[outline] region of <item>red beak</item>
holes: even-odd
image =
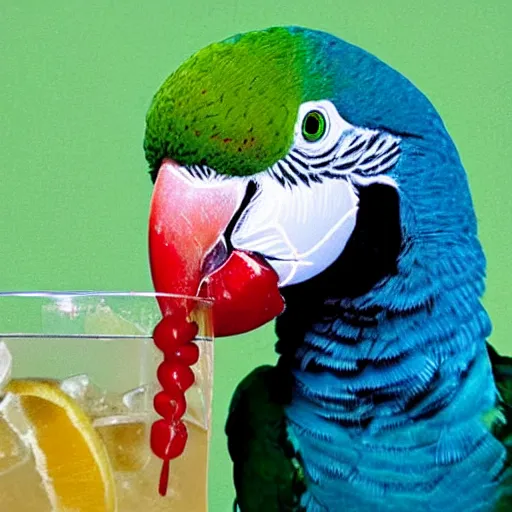
[[[201,181],[197,179],[189,179],[180,172],[178,164],[171,160],[164,160],[159,170],[152,197],[149,226],[149,252],[152,277],[156,291],[179,294],[208,296],[214,299],[213,311],[215,336],[228,336],[250,331],[273,319],[283,311],[284,303],[278,289],[278,276],[270,266],[259,257],[239,250],[233,250],[224,261],[220,261],[220,267],[211,269],[211,263],[205,265],[205,261],[219,241],[241,204],[245,191],[244,181],[238,180]]]

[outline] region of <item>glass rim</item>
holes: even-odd
[[[53,298],[57,299],[71,297],[136,297],[181,299],[192,300],[198,303],[213,305],[215,299],[208,297],[202,297],[198,296],[172,293],[151,291],[124,291],[80,290],[29,290],[27,291],[0,291],[0,299],[3,297],[43,298]]]

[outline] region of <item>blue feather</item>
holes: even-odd
[[[476,236],[476,223],[463,170],[451,142],[444,141],[444,152],[426,157],[416,151],[407,151],[394,172],[400,188],[401,218],[406,243],[399,259],[397,275],[381,281],[367,294],[351,299],[328,298],[330,312],[336,303],[339,314],[319,316],[304,333],[304,340],[295,353],[293,372],[295,379],[294,397],[286,412],[289,422],[289,433],[303,457],[309,485],[302,502],[307,510],[407,511],[414,510],[473,511],[492,510],[506,454],[503,446],[492,436],[482,419],[496,404],[496,391],[484,342],[491,332],[490,320],[479,300],[484,289],[485,260]],[[453,204],[440,204],[440,197],[446,202],[446,187],[453,183]],[[277,321],[283,325],[294,321],[292,310]],[[430,183],[421,191],[422,172]],[[444,140],[441,122],[437,126]]]

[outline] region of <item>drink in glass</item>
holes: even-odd
[[[202,512],[207,510],[207,481],[208,447],[212,391],[213,356],[211,303],[205,299],[153,293],[32,292],[0,294],[0,510],[12,512],[152,512],[165,511]],[[199,347],[199,360],[193,365],[194,383],[186,392],[187,408],[183,419],[188,435],[184,453],[171,461],[168,492],[164,498],[158,494],[158,484],[162,463],[151,451],[149,437],[152,423],[159,419],[153,408],[153,397],[161,390],[157,378],[157,369],[163,357],[152,341],[153,328],[167,315],[171,315],[185,304],[190,318],[198,324],[198,333],[194,341]]]

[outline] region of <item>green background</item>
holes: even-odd
[[[408,0],[317,1],[299,0],[262,0],[258,2],[234,0],[88,1],[54,0],[45,1],[1,0],[0,17],[0,289],[151,289],[146,250],[146,225],[151,186],[142,150],[145,113],[154,92],[167,75],[186,57],[208,43],[236,33],[271,25],[298,24],[326,30],[368,49],[406,75],[429,96],[442,115],[459,148],[470,179],[480,225],[481,236],[488,258],[488,290],[485,300],[495,326],[492,342],[501,350],[512,354],[512,205],[512,94],[511,37],[512,3],[508,0]],[[231,472],[223,430],[229,398],[238,380],[254,366],[273,359],[273,335],[271,325],[249,335],[217,340],[213,442],[210,473],[210,512],[229,511],[232,501]]]

